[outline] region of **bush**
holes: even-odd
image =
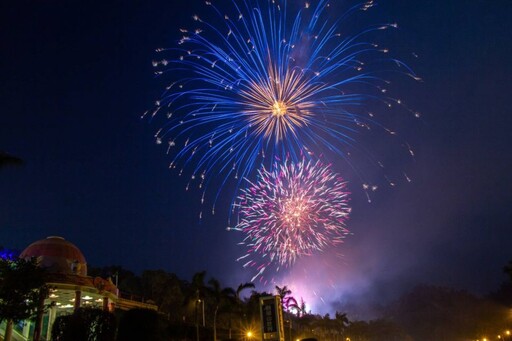
[[[52,332],[52,340],[57,341],[115,341],[116,321],[114,316],[111,312],[106,312],[100,309],[92,308],[79,308],[77,311],[70,315],[62,316],[57,317],[53,325]]]
[[[124,313],[120,321],[119,325],[117,341],[146,340],[158,341],[163,340],[167,340],[167,335],[165,325],[156,311],[147,309],[133,309]]]

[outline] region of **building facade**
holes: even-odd
[[[35,258],[40,266],[46,269],[47,284],[51,291],[43,304],[49,307],[46,313],[40,316],[41,328],[39,332],[42,340],[50,340],[53,323],[58,316],[70,314],[80,307],[93,307],[112,312],[116,309],[127,310],[134,308],[143,308],[157,310],[155,305],[119,298],[119,290],[110,278],[106,279],[99,277],[91,277],[87,275],[87,263],[83,254],[75,245],[61,237],[52,236],[35,242],[30,245],[20,254],[20,258],[28,259]],[[23,321],[13,327],[13,340],[30,340],[35,332],[36,321]],[[0,326],[0,333],[4,335],[5,323]]]

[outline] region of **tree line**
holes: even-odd
[[[315,314],[307,310],[307,302],[295,297],[286,285],[276,286],[272,292],[257,291],[253,283],[240,283],[236,288],[224,287],[218,279],[207,276],[206,271],[196,272],[189,281],[181,279],[175,274],[162,270],[146,270],[138,275],[119,266],[111,266],[100,268],[89,268],[89,275],[112,279],[118,286],[121,297],[152,303],[158,307],[158,311],[135,310],[114,315],[98,310],[83,308],[68,316],[61,316],[56,320],[52,333],[52,340],[93,340],[118,341],[131,340],[139,332],[154,340],[243,340],[256,339],[260,330],[260,312],[259,299],[264,296],[279,295],[283,306],[284,316],[285,341],[306,338],[330,341],[428,340],[468,340],[497,335],[508,329],[512,330],[511,310],[512,304],[512,261],[503,269],[510,277],[497,290],[483,297],[479,297],[465,291],[450,288],[427,285],[416,286],[393,302],[378,308],[378,318],[367,321],[352,318],[346,312],[336,311],[333,316]],[[22,260],[0,249],[0,321],[15,322],[36,317],[43,295],[47,295],[48,289],[44,283],[44,270],[37,267],[35,261]]]
[[[156,304],[172,325],[205,326],[212,331],[212,340],[242,338],[248,330],[258,332],[260,324],[259,297],[279,294],[283,305],[286,340],[293,340],[309,337],[327,341],[356,340],[364,341],[369,340],[468,340],[480,338],[484,335],[496,335],[506,329],[512,329],[511,309],[512,305],[512,261],[503,269],[510,277],[501,287],[485,296],[479,297],[463,290],[424,284],[416,286],[391,303],[378,307],[377,318],[367,321],[352,318],[345,311],[335,311],[334,316],[316,314],[306,310],[307,303],[300,298],[294,297],[293,292],[286,286],[276,286],[273,292],[258,292],[252,283],[242,283],[236,288],[222,287],[220,282],[214,278],[207,279],[205,271],[195,273],[190,281],[180,279],[177,275],[161,270],[145,270],[140,276],[120,267],[108,267],[92,270],[96,275],[117,277],[118,286],[122,294]],[[203,320],[203,307],[206,314]]]

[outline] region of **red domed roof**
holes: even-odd
[[[37,241],[28,246],[20,255],[20,258],[31,258],[36,257],[38,260],[40,265],[46,268],[49,272],[54,273],[73,274],[85,276],[87,275],[87,268],[85,258],[80,250],[75,245],[61,237],[53,236]]]

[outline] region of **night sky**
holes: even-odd
[[[153,135],[162,123],[140,118],[161,94],[166,79],[156,79],[151,61],[157,58],[155,48],[173,46],[180,37],[179,28],[192,26],[192,15],[205,10],[203,0],[121,2],[5,1],[0,4],[0,149],[25,160],[25,166],[0,169],[0,246],[21,249],[45,236],[60,235],[79,246],[91,266],[121,265],[134,271],[162,268],[187,280],[197,271],[205,270],[226,285],[235,286],[252,278],[235,259],[243,253],[237,233],[227,231],[227,209],[200,217],[199,193],[185,190],[186,180],[168,169],[169,159],[164,146],[156,146]],[[420,283],[454,287],[480,294],[496,289],[505,278],[501,268],[512,258],[512,159],[511,150],[512,38],[512,2],[507,0],[437,1],[382,0],[373,10],[380,22],[398,22],[399,27],[391,44],[409,62],[411,53],[417,54],[411,65],[424,82],[395,84],[393,89],[423,116],[420,120],[404,120],[401,129],[416,152],[414,159],[405,166],[413,181],[376,192],[369,204],[358,183],[351,188],[353,210],[348,226],[353,233],[337,251],[345,255],[341,258],[325,254],[303,259],[290,271],[278,274],[276,284],[290,286],[295,297],[304,297],[315,312],[327,312],[351,300],[386,301]]]

